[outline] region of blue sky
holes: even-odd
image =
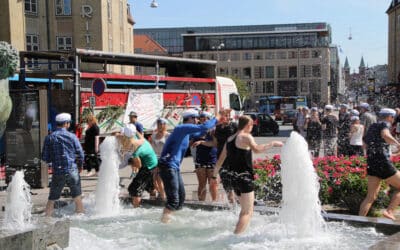
[[[175,27],[208,26],[269,24],[312,22],[326,22],[331,25],[333,42],[342,48],[340,55],[342,65],[347,55],[351,68],[357,70],[362,56],[364,56],[365,63],[371,66],[379,64],[387,64],[388,17],[386,12],[392,0],[245,0],[192,0],[188,1],[178,0],[157,0],[159,8],[149,8],[151,0],[129,0],[133,16],[136,23],[134,28]],[[352,39],[348,39],[351,29]]]

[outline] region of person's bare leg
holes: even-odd
[[[380,185],[381,180],[380,178],[373,176],[368,176],[368,191],[367,195],[363,201],[360,206],[359,215],[362,216],[366,216],[372,205],[375,200],[376,200],[381,184]]]
[[[400,173],[398,170],[397,173],[389,178],[385,180],[386,182],[397,189],[396,191],[393,195],[389,204],[389,205],[382,215],[387,218],[394,220],[396,220],[396,218],[394,215],[395,210],[400,204],[400,191],[399,193],[400,187]]]
[[[132,199],[132,204],[134,208],[140,207],[141,199],[141,197],[139,197],[133,196]]]
[[[82,196],[80,195],[74,198],[75,206],[75,211],[77,214],[82,213],[84,213],[84,210],[82,200]]]
[[[161,220],[162,223],[169,223],[171,220],[172,210],[168,209],[169,208],[164,208]]]
[[[226,192],[229,203],[234,204],[235,202],[235,194],[233,190]]]
[[[166,200],[166,196],[163,183],[161,177],[157,175],[156,180],[159,194],[162,200],[164,201]]]
[[[196,173],[198,181],[198,191],[197,189],[198,196],[198,200],[201,201],[205,201],[206,197],[206,186],[207,182],[206,169],[204,168],[197,168],[196,171]]]
[[[206,170],[208,185],[209,183],[209,193],[210,191],[212,201],[214,202],[218,200],[218,182],[216,181],[212,181],[212,178],[214,170],[212,169],[208,169]]]
[[[55,201],[48,200],[47,204],[46,205],[45,216],[50,217],[52,216],[54,209],[54,205]]]
[[[236,227],[234,231],[234,234],[240,234],[244,232],[248,225],[253,214],[254,202],[254,192],[249,192],[251,193],[245,193],[240,195],[239,199],[241,207],[241,211],[239,217],[239,219],[236,225]]]

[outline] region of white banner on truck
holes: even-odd
[[[124,117],[124,123],[129,123],[129,113],[134,110],[138,115],[138,121],[143,124],[144,130],[150,130],[155,128],[155,123],[156,119],[160,117],[163,111],[164,106],[163,99],[163,94],[160,92],[154,92],[154,90],[150,91],[140,91],[130,90],[129,92],[127,104]]]

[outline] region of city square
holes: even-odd
[[[400,60],[398,20],[400,1],[339,2],[335,5],[312,1],[283,1],[236,3],[226,1],[183,4],[178,1],[88,0],[33,0],[17,1],[5,0],[0,3],[0,19],[4,26],[0,33],[0,212],[0,249],[7,249],[207,249],[372,249],[399,248],[400,231],[400,142]]]

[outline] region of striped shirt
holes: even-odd
[[[52,133],[45,138],[43,149],[42,158],[47,163],[52,166],[53,170],[53,174],[58,175],[65,174],[77,169],[76,159],[78,159],[80,163],[84,159],[84,155],[82,147],[79,141],[76,136],[72,133],[68,132],[65,128],[57,128],[57,130]]]

